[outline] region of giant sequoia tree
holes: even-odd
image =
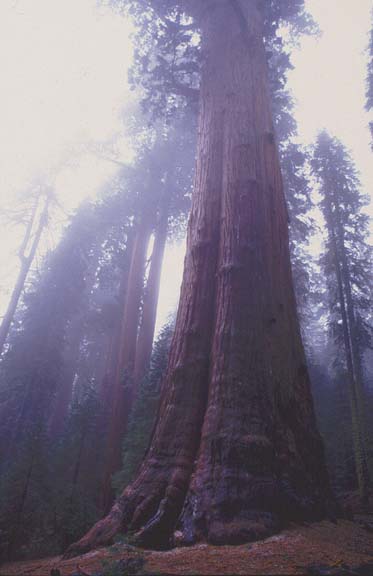
[[[279,147],[280,163],[284,181],[284,191],[289,213],[290,233],[290,249],[294,284],[298,309],[303,314],[308,293],[309,269],[304,248],[311,230],[311,221],[307,214],[311,208],[310,191],[306,167],[306,155],[295,139],[297,127],[293,114],[293,100],[287,88],[287,74],[292,67],[289,43],[277,33],[279,17],[294,16],[291,20],[292,38],[301,32],[308,33],[316,32],[317,28],[311,18],[300,9],[301,4],[291,7],[282,1],[281,6],[268,2],[264,7],[266,12],[264,32],[264,40],[266,56],[269,68],[269,82],[275,131]],[[195,33],[195,27],[185,16],[182,11],[182,5],[172,2],[175,6],[175,10],[144,10],[144,8],[155,3],[128,1],[134,13],[139,30],[136,39],[136,59],[131,75],[132,82],[141,88],[143,96],[142,103],[144,108],[152,117],[173,118],[175,111],[196,114],[200,87],[202,58],[200,43]]]
[[[172,537],[177,544],[202,540],[217,543],[233,543],[262,537],[278,529],[290,520],[321,517],[325,513],[330,496],[321,440],[317,432],[306,364],[300,335],[291,276],[286,209],[272,116],[266,54],[263,40],[264,28],[278,25],[280,21],[297,15],[303,9],[303,2],[217,0],[206,3],[188,1],[185,5],[201,31],[203,56],[196,175],[188,232],[187,251],[179,306],[168,366],[162,385],[160,409],[149,449],[136,478],[124,491],[108,515],[67,552],[74,554],[108,542],[121,530],[135,532],[138,542],[152,546],[168,545]],[[163,10],[173,10],[178,3],[165,0],[151,3]]]

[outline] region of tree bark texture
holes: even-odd
[[[105,469],[103,487],[103,494],[104,508],[108,508],[114,497],[111,485],[111,478],[114,472],[119,471],[121,464],[122,441],[128,422],[128,418],[133,400],[133,381],[136,353],[136,346],[140,315],[140,308],[143,288],[147,250],[152,228],[149,218],[145,216],[139,222],[133,249],[128,279],[128,283],[122,321],[119,331],[119,342],[116,349],[117,355],[113,373],[112,404],[108,435],[107,463]]]
[[[321,441],[316,426],[308,376],[299,328],[291,276],[286,209],[272,120],[266,60],[262,36],[262,16],[256,0],[247,0],[237,13],[235,2],[213,2],[205,12],[202,27],[205,58],[201,89],[199,133],[195,187],[188,230],[187,249],[180,301],[167,372],[162,385],[159,414],[148,452],[137,477],[124,491],[108,515],[67,552],[72,555],[109,542],[118,531],[134,531],[140,544],[157,547],[199,541],[234,543],[260,538],[274,532],[291,520],[318,518],[325,513],[330,494]]]

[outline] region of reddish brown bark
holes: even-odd
[[[117,357],[117,352],[116,348],[118,344],[118,330],[116,326],[108,336],[106,351],[106,358],[104,372],[100,388],[100,400],[105,412],[110,409],[110,407],[113,403],[112,397],[113,387],[113,367],[115,366]]]
[[[162,266],[167,237],[168,227],[168,210],[164,209],[160,216],[155,235],[151,259],[149,274],[146,285],[143,303],[142,315],[136,350],[136,356],[134,374],[134,384],[135,390],[137,390],[148,369],[150,362],[155,329]]]
[[[253,0],[241,5],[246,23],[242,19],[235,2],[215,2],[210,4],[201,23],[205,59],[201,90],[199,137],[195,187],[188,232],[187,251],[180,302],[167,373],[163,383],[159,415],[149,450],[135,481],[127,487],[106,518],[94,526],[67,554],[78,553],[109,542],[118,531],[135,531],[139,542],[149,546],[168,545],[171,540],[182,543],[204,540],[219,543],[239,542],[262,537],[273,532],[291,520],[321,517],[325,512],[330,494],[321,441],[317,431],[297,316],[291,277],[286,210],[273,127],[259,4]]]
[[[134,241],[136,236],[132,229],[131,234],[127,235],[126,248],[124,255],[124,260],[122,263],[122,273],[120,279],[118,293],[118,317],[113,317],[111,327],[108,334],[107,345],[105,353],[105,364],[103,370],[103,376],[100,389],[100,398],[105,412],[109,411],[111,407],[114,403],[113,399],[114,377],[119,356],[119,350],[118,350],[121,331],[121,321],[123,321],[125,314],[126,295],[128,289],[129,267],[134,255]]]
[[[130,267],[122,321],[119,331],[119,344],[114,348],[116,355],[113,373],[112,404],[108,435],[107,463],[105,469],[103,488],[103,501],[106,510],[113,500],[111,481],[113,473],[120,469],[121,461],[122,440],[126,429],[129,414],[133,399],[133,376],[136,353],[136,346],[139,323],[141,298],[142,296],[147,250],[151,232],[151,226],[149,217],[144,216],[139,223],[134,243]]]

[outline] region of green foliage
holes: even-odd
[[[136,21],[139,28],[135,44],[135,64],[130,73],[130,82],[135,86],[141,86],[145,96],[142,101],[143,109],[154,118],[162,117],[170,122],[174,116],[190,108],[193,113],[197,113],[199,83],[200,79],[200,47],[199,38],[194,29],[190,27],[188,22],[180,11],[172,11],[161,18],[157,16],[152,8],[144,12],[138,13]]]
[[[74,397],[70,411],[65,432],[51,455],[54,479],[52,501],[55,516],[56,532],[59,536],[61,549],[65,549],[69,544],[79,538],[100,515],[100,504],[98,498],[104,449],[102,433],[103,429],[103,414],[98,394],[93,388],[86,386]]]
[[[338,346],[342,345],[343,339],[340,304],[336,279],[336,256],[333,250],[332,226],[334,230],[339,262],[345,257],[348,264],[348,275],[351,286],[357,332],[357,344],[361,354],[373,345],[373,321],[371,307],[371,275],[373,258],[372,249],[368,242],[369,232],[369,216],[363,211],[369,200],[361,191],[359,178],[351,156],[341,142],[324,132],[318,137],[312,161],[312,169],[320,184],[321,201],[320,206],[325,218],[328,236],[325,241],[325,251],[321,258],[320,264],[327,282],[327,307],[329,314],[329,328],[331,336]],[[332,213],[327,211],[330,202]],[[340,363],[340,355],[335,362]]]
[[[310,293],[310,283],[313,272],[307,248],[310,236],[313,232],[314,222],[310,215],[313,205],[311,197],[311,188],[307,171],[307,156],[300,146],[289,140],[280,148],[280,159],[289,218],[289,237],[292,269],[293,281],[301,324],[307,313],[307,305]]]
[[[100,468],[103,449],[99,427],[100,420],[100,409],[97,397],[93,390],[86,390],[79,400],[74,401],[64,435],[58,443],[53,443],[46,433],[44,422],[37,430],[34,426],[32,436],[25,438],[2,471],[0,478],[0,495],[2,504],[0,512],[0,529],[2,536],[2,552],[4,557],[37,557],[61,553],[69,544],[78,538],[99,518],[100,510],[97,500],[100,480]]]
[[[1,553],[0,558],[5,559],[11,554],[37,554],[45,551],[41,545],[42,534],[46,527],[45,516],[47,512],[46,499],[52,490],[49,480],[49,455],[45,431],[39,421],[38,425],[33,426],[28,437],[24,436],[22,441],[12,459],[3,462],[0,478],[0,513]],[[32,534],[32,542],[28,542],[30,534]]]
[[[102,562],[103,569],[102,576],[133,576],[140,573],[143,573],[145,563],[145,559],[141,555],[137,553],[136,555],[129,558],[117,561],[111,560],[107,560]]]
[[[354,490],[357,488],[354,464],[352,438],[352,431],[349,399],[348,394],[348,384],[345,371],[334,371],[329,369],[329,359],[335,352],[333,345],[330,341],[324,343],[324,338],[319,334],[314,333],[312,338],[320,338],[325,348],[315,353],[314,349],[309,355],[308,364],[312,385],[312,389],[319,429],[324,442],[327,463],[332,483],[337,493],[350,490]]]
[[[112,3],[124,6],[134,18],[138,31],[135,38],[135,63],[130,75],[130,80],[134,86],[141,86],[143,94],[142,102],[145,110],[153,117],[163,117],[169,119],[188,108],[193,114],[197,113],[201,64],[203,59],[198,24],[198,15],[203,6],[200,2],[169,0],[119,0]],[[271,82],[275,108],[278,112],[282,109],[278,123],[294,122],[286,109],[289,97],[284,88],[287,70],[291,67],[289,53],[282,38],[277,34],[280,28],[287,27],[292,43],[302,34],[316,33],[316,26],[305,10],[304,0],[266,0],[263,6],[265,26],[264,36],[271,75]]]
[[[170,237],[182,228],[188,210],[194,159],[193,124],[185,119],[177,124],[158,126],[152,131],[153,137],[141,150],[135,166],[123,169],[99,202],[82,206],[74,217],[54,252],[48,254],[25,295],[9,340],[9,345],[0,365],[0,528],[2,535],[2,554],[23,556],[57,554],[82,535],[101,515],[100,487],[104,468],[105,442],[108,423],[107,405],[102,408],[109,345],[119,327],[131,255],[131,247],[139,220],[147,212],[155,227],[161,210],[167,212]],[[142,389],[143,404],[136,405],[141,430],[136,436],[136,445],[126,461],[131,475],[145,450],[158,400],[154,373]],[[54,425],[66,388],[67,394],[58,425]]]
[[[373,347],[373,321],[371,307],[371,291],[372,249],[368,242],[369,232],[368,227],[369,219],[363,210],[368,201],[361,191],[359,178],[351,156],[341,142],[324,132],[318,136],[311,163],[313,172],[319,183],[320,205],[325,221],[325,249],[319,261],[324,281],[318,288],[322,295],[320,299],[327,321],[329,344],[328,364],[332,366],[329,373],[343,403],[334,401],[334,414],[338,414],[343,440],[343,452],[336,461],[345,468],[344,476],[349,477],[345,470],[352,470],[355,458],[355,470],[362,499],[369,490],[369,476],[368,469],[373,453],[372,448],[369,444],[369,428],[366,424],[366,413],[371,408],[366,378],[368,372],[366,363],[367,351]],[[345,435],[346,426],[349,432]]]
[[[0,529],[3,534],[3,554],[40,555],[60,552],[64,544],[82,533],[97,516],[97,509],[92,511],[93,496],[87,481],[81,487],[75,474],[77,429],[86,434],[86,446],[99,446],[95,436],[101,437],[97,432],[89,431],[83,416],[98,419],[97,412],[82,385],[76,388],[77,398],[73,404],[69,421],[65,422],[65,436],[54,438],[49,427],[49,421],[57,393],[66,380],[73,381],[75,366],[69,348],[73,343],[74,320],[84,310],[90,278],[90,264],[100,242],[97,214],[91,205],[84,205],[72,221],[56,250],[47,256],[31,287],[24,297],[22,307],[17,316],[17,324],[10,336],[8,350],[1,363],[0,408],[1,415],[0,424]],[[86,478],[95,480],[94,492],[97,492],[97,475],[90,473]],[[65,523],[62,530],[61,523],[63,517]]]
[[[167,366],[168,352],[173,331],[173,323],[168,323],[161,331],[154,345],[149,373],[144,380],[137,398],[134,404],[130,418],[128,430],[123,443],[123,460],[122,469],[113,477],[113,486],[117,494],[121,493],[126,485],[132,480],[142,461],[148,447],[151,435],[155,422],[159,402],[160,386],[162,378]]]
[[[163,117],[167,120],[185,115],[187,110],[190,116],[196,116],[201,64],[203,57],[197,23],[190,17],[188,11],[192,6],[190,2],[133,0],[124,3],[134,17],[138,28],[135,40],[135,62],[130,78],[134,86],[141,86],[143,96],[142,101],[145,111],[153,118]],[[268,64],[275,126],[280,148],[280,155],[290,222],[290,236],[293,272],[298,305],[304,309],[307,296],[310,270],[306,263],[305,246],[313,225],[308,213],[312,207],[309,184],[306,172],[306,156],[303,150],[292,141],[297,132],[293,113],[293,101],[286,87],[287,73],[291,68],[290,49],[296,38],[305,33],[315,33],[316,28],[310,16],[306,13],[303,0],[289,1],[267,0],[263,6],[265,18],[265,42]],[[201,6],[197,1],[191,14],[197,14]],[[286,26],[288,34],[280,36],[278,31]]]
[[[77,215],[55,252],[47,256],[40,272],[34,279],[33,286],[25,295],[22,310],[18,313],[16,327],[11,336],[8,351],[1,364],[0,404],[6,402],[8,406],[7,417],[1,424],[19,422],[16,435],[30,434],[29,427],[33,423],[45,420],[52,399],[63,371],[63,352],[66,339],[66,332],[70,321],[77,312],[84,293],[88,256],[95,238],[94,215],[89,207]]]

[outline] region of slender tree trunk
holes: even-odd
[[[66,425],[70,405],[72,398],[73,386],[76,366],[74,365],[68,368],[71,368],[65,371],[63,378],[59,384],[57,392],[52,404],[52,407],[48,425],[48,431],[50,439],[58,439],[61,435]]]
[[[11,535],[10,540],[8,547],[8,552],[9,558],[12,558],[17,542],[18,535],[24,509],[28,494],[30,482],[34,466],[34,453],[32,453],[30,463],[27,470],[25,481],[22,492],[18,507],[15,514],[15,518],[14,527]]]
[[[104,432],[107,437],[107,445],[105,467],[103,471],[103,478],[99,501],[100,508],[105,514],[114,496],[111,484],[111,474],[109,470],[109,456],[110,452],[109,439],[109,434],[113,434],[113,424],[112,420],[115,403],[115,373],[118,360],[119,336],[120,326],[116,326],[110,337],[107,357],[106,368],[102,382],[100,395],[102,405],[104,409],[103,420],[103,428]]]
[[[168,545],[173,536],[176,542],[208,541],[218,543],[239,542],[266,536],[295,518],[318,518],[324,514],[330,493],[321,440],[317,431],[305,359],[301,341],[291,277],[286,210],[277,150],[274,136],[260,11],[256,0],[248,0],[241,5],[246,23],[237,12],[235,2],[215,2],[210,4],[201,24],[205,60],[202,78],[196,177],[188,234],[186,259],[179,307],[167,372],[162,387],[160,408],[150,447],[137,477],[125,490],[108,515],[93,527],[87,535],[69,549],[68,556],[111,541],[118,530],[135,531],[139,542],[148,546]]]
[[[48,424],[48,434],[51,439],[55,439],[59,438],[65,428],[73,393],[73,385],[75,380],[77,364],[79,356],[82,333],[82,324],[80,316],[75,323],[75,327],[72,333],[72,337],[69,343],[67,355],[68,356],[65,360],[65,367],[57,384],[57,390],[51,406],[51,411]]]
[[[121,329],[121,321],[124,317],[124,310],[129,280],[129,270],[134,254],[134,234],[132,233],[127,237],[126,248],[124,255],[124,262],[122,262],[123,269],[119,284],[118,313],[119,318],[113,318],[113,325],[110,331],[107,345],[106,358],[103,376],[100,389],[100,397],[106,413],[114,404],[113,396],[114,380],[114,376],[116,371],[117,363],[119,356],[119,344]]]
[[[79,446],[76,458],[71,481],[71,489],[70,494],[67,505],[65,509],[66,521],[68,522],[71,516],[74,512],[74,498],[77,487],[80,474],[83,452],[87,430],[86,425],[85,425],[80,435],[79,442]],[[70,534],[65,532],[62,537],[63,542],[62,546],[64,547],[68,545]]]
[[[356,476],[355,471],[354,450],[352,441],[352,455],[351,452],[351,444],[352,434],[348,428],[341,426],[340,430],[342,461],[342,471],[341,473],[342,481],[345,485],[347,490],[351,488],[351,477]],[[351,413],[351,404],[350,383],[348,379],[349,385],[347,389],[347,397],[345,383],[341,378],[338,378],[337,385],[338,398],[340,405],[339,414],[341,414],[342,421],[349,420]],[[335,468],[337,468],[339,463],[339,459],[337,455],[336,460]],[[341,484],[341,480],[337,483]]]
[[[161,214],[155,236],[148,279],[145,290],[141,322],[136,349],[136,356],[134,374],[134,393],[135,395],[149,367],[151,357],[155,328],[162,266],[168,231],[168,210],[165,208]]]
[[[40,217],[39,223],[30,248],[29,254],[26,256],[27,247],[30,240],[36,217],[37,212],[38,202],[36,202],[33,208],[31,217],[26,229],[25,235],[19,253],[21,265],[17,280],[11,296],[9,304],[0,327],[0,356],[3,351],[20,297],[23,291],[26,279],[37,250],[42,234],[47,222],[49,202],[51,197],[48,194],[45,199],[44,207]]]
[[[81,466],[84,444],[87,431],[86,426],[82,432],[80,436],[79,447],[77,456],[74,468],[72,479],[72,487],[70,495],[70,505],[72,507],[73,499],[78,482]]]
[[[109,335],[108,335],[106,351],[105,357],[106,357],[104,372],[100,388],[100,400],[105,412],[108,410],[113,403],[112,398],[113,372],[113,367],[118,354],[116,348],[118,344],[118,328],[116,325]]]
[[[14,287],[8,307],[3,319],[0,329],[0,349],[1,353],[2,353],[14,316],[18,303],[18,302],[23,290],[25,282],[30,266],[28,259],[26,259],[21,261],[21,266],[16,283]]]
[[[355,380],[356,396],[357,405],[359,413],[360,425],[362,431],[366,462],[368,470],[368,482],[370,483],[373,478],[373,459],[368,450],[369,440],[369,435],[367,427],[365,393],[363,381],[363,373],[359,343],[358,332],[356,322],[354,302],[351,285],[351,280],[344,239],[344,232],[340,217],[339,205],[336,202],[336,215],[340,239],[341,271],[345,292],[346,306],[346,312],[349,329],[350,344],[353,368]]]
[[[115,404],[115,399],[116,385],[115,376],[119,359],[119,351],[121,330],[125,311],[126,297],[128,288],[131,263],[134,257],[135,239],[132,234],[127,240],[125,259],[128,265],[124,265],[119,285],[118,317],[115,316],[113,325],[109,335],[104,372],[101,384],[100,393],[100,397],[103,408],[103,428],[106,437],[111,432],[112,422],[112,414]],[[106,454],[107,465],[103,472],[103,480],[102,489],[100,493],[100,507],[103,511],[107,510],[113,495],[111,487],[111,474],[109,478],[108,463],[108,454]]]
[[[325,195],[328,224],[334,259],[338,291],[338,296],[341,312],[343,335],[347,370],[349,381],[350,403],[352,422],[352,430],[354,450],[355,467],[361,501],[366,504],[369,500],[370,485],[366,456],[365,439],[362,424],[362,418],[360,410],[357,385],[353,359],[352,344],[349,321],[346,304],[342,268],[338,247],[335,217],[333,213],[330,194],[327,190]]]
[[[114,496],[111,484],[112,474],[120,469],[122,456],[122,440],[127,426],[129,413],[131,409],[133,398],[133,380],[136,352],[136,346],[140,315],[140,308],[143,289],[147,250],[152,228],[149,217],[144,215],[138,226],[134,244],[128,279],[128,284],[124,307],[123,317],[119,332],[119,342],[117,348],[117,356],[113,375],[112,410],[109,424],[107,458],[103,486],[103,497],[104,509],[107,510],[113,500]]]

